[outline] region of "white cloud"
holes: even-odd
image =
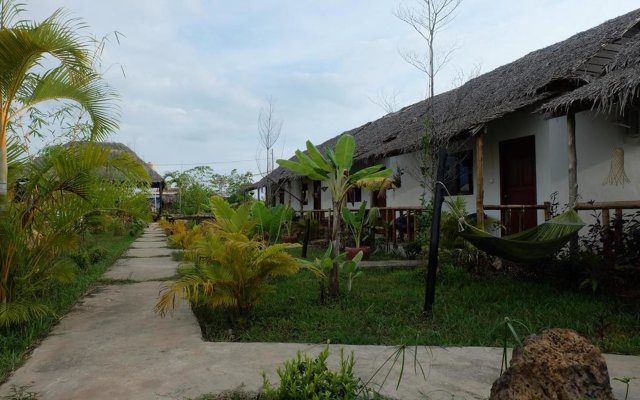
[[[256,171],[257,115],[268,94],[276,98],[278,111],[284,119],[282,143],[277,148],[287,157],[307,139],[320,142],[381,116],[384,112],[367,99],[383,88],[399,91],[400,107],[420,100],[425,90],[424,77],[399,57],[398,48],[416,48],[422,45],[415,34],[392,14],[396,0],[334,0],[235,2],[216,0],[111,0],[102,2],[81,0],[32,0],[29,5],[30,15],[40,20],[60,5],[83,18],[98,37],[116,30],[126,35],[119,46],[112,41],[103,55],[108,80],[121,92],[123,113],[121,131],[111,139],[131,145],[145,159],[154,162],[161,171],[184,168],[190,164],[216,162],[214,169],[223,172],[236,168]],[[448,90],[459,69],[468,71],[480,61],[484,72],[635,8],[637,0],[621,0],[603,3],[595,0],[466,0],[461,6],[456,19],[442,35],[440,43],[457,43],[459,47],[451,63],[439,78],[438,90]],[[234,160],[251,160],[231,164],[223,163]],[[126,73],[126,79],[120,71],[120,64]]]

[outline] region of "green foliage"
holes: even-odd
[[[364,273],[358,267],[363,255],[362,251],[358,252],[352,260],[345,260],[347,253],[340,253],[336,256],[333,255],[333,248],[331,242],[327,249],[320,255],[316,257],[312,263],[304,262],[305,268],[313,273],[317,279],[320,285],[320,299],[321,303],[325,302],[327,293],[326,292],[329,275],[335,264],[338,265],[339,270],[346,275],[347,281],[347,290],[349,294],[352,289],[353,281]]]
[[[266,240],[270,243],[277,243],[282,236],[284,229],[289,235],[291,228],[291,224],[294,214],[294,210],[286,205],[282,204],[272,207],[267,207],[261,202],[256,202],[252,205],[251,212],[252,217],[256,222],[256,233]]]
[[[82,270],[87,270],[92,263],[90,256],[86,249],[82,248],[70,253],[69,256],[73,261],[78,268]]]
[[[172,223],[171,229],[171,234],[168,238],[170,247],[178,249],[190,249],[194,243],[202,237],[202,227],[199,225],[190,229],[184,220],[177,220]]]
[[[174,210],[172,211],[187,215],[201,214],[206,212],[210,212],[209,200],[214,194],[213,188],[209,185],[213,171],[210,167],[204,166],[198,166],[183,172],[181,171],[175,171],[167,173],[165,177],[168,186],[177,188],[179,197],[178,203],[173,204]]]
[[[211,212],[211,204],[209,200],[212,196],[218,196],[224,198],[232,204],[240,204],[252,200],[251,193],[247,189],[253,182],[252,174],[248,172],[240,175],[234,168],[229,175],[215,173],[211,167],[205,166],[198,166],[185,171],[173,171],[165,175],[168,185],[178,189],[179,201],[173,205],[174,212],[189,215]]]
[[[16,123],[23,114],[29,113],[40,104],[52,100],[64,100],[73,102],[80,106],[88,116],[92,124],[89,139],[93,140],[102,139],[117,128],[118,109],[115,102],[117,95],[104,81],[96,71],[90,44],[91,38],[79,34],[79,25],[71,20],[64,20],[66,14],[60,9],[41,22],[25,21],[21,18],[23,9],[20,4],[10,0],[6,0],[1,3],[3,7],[0,31],[0,41],[3,45],[0,51],[0,119],[0,138],[6,138],[9,126]],[[56,62],[51,63],[42,62],[52,57]]]
[[[353,172],[351,170],[353,162],[355,147],[355,139],[352,135],[344,134],[338,140],[334,149],[326,148],[324,156],[310,141],[306,142],[307,154],[297,149],[296,154],[297,161],[278,159],[277,163],[281,166],[294,172],[301,176],[326,183],[332,198],[333,217],[331,238],[333,242],[334,257],[337,256],[342,245],[341,238],[340,212],[343,206],[347,193],[355,187],[362,187],[373,190],[387,189],[392,183],[390,177],[392,170],[380,165],[376,165]],[[336,297],[339,291],[338,270],[337,263],[331,271],[329,283],[329,295]]]
[[[367,211],[367,202],[363,201],[358,210],[354,213],[350,211],[347,207],[342,207],[342,216],[353,236],[355,243],[355,247],[357,248],[361,247],[361,242],[366,240],[368,237],[367,232],[377,221],[380,215],[378,208],[374,207]]]
[[[88,288],[99,279],[107,268],[126,250],[134,239],[128,236],[120,237],[113,236],[112,232],[104,232],[96,234],[88,234],[85,240],[86,246],[98,243],[107,250],[108,254],[104,259],[90,266],[88,270],[84,271],[77,270],[73,280],[63,283],[56,281],[47,281],[45,286],[39,286],[41,306],[50,312],[37,318],[31,318],[27,321],[9,326],[0,326],[0,383],[4,381],[10,372],[19,366],[24,358],[48,333],[53,325],[59,321],[59,316],[68,312],[80,296],[86,293]]]
[[[134,190],[134,182],[144,182],[146,173],[141,166],[135,167],[126,159],[118,157],[109,157],[109,148],[91,143],[75,143],[46,149],[38,159],[22,159],[19,152],[9,160],[11,167],[9,201],[0,222],[0,326],[19,324],[51,314],[43,299],[47,287],[54,281],[69,282],[73,277],[74,269],[66,255],[76,250],[78,233],[83,233],[85,217],[99,213],[112,213],[117,221],[125,222],[127,213],[142,216],[148,213],[145,200],[144,211],[128,200],[139,197]],[[121,184],[104,185],[104,170],[120,171]],[[85,269],[90,262],[84,254],[76,256],[81,270]]]
[[[252,195],[250,190],[247,190],[253,182],[253,175],[250,171],[243,174],[238,173],[236,169],[234,169],[227,175],[215,173],[211,175],[211,182],[214,193],[224,198],[231,204],[240,204],[252,200]]]
[[[214,308],[221,308],[231,310],[241,316],[246,316],[263,295],[271,289],[266,283],[273,277],[288,275],[298,271],[298,263],[286,250],[290,245],[279,244],[269,245],[263,241],[251,240],[247,235],[253,225],[248,207],[241,206],[234,210],[224,199],[218,197],[213,199],[216,222],[207,226],[201,238],[196,241],[184,255],[193,264],[182,269],[180,278],[163,286],[161,297],[156,306],[156,310],[163,315],[175,305],[176,299],[185,299],[196,305],[203,305]]]
[[[284,368],[278,368],[278,374],[280,378],[279,386],[273,387],[263,372],[263,390],[265,399],[272,400],[349,400],[358,399],[360,394],[366,389],[360,379],[354,376],[353,369],[355,362],[352,354],[345,358],[342,349],[340,356],[339,369],[335,371],[330,370],[327,365],[327,359],[329,355],[328,345],[316,358],[312,359],[308,355],[298,352],[295,360],[285,361]]]
[[[352,260],[347,260],[343,262],[340,269],[342,273],[346,275],[347,283],[347,293],[351,293],[352,289],[353,281],[364,273],[360,268],[359,264],[363,256],[363,252],[359,251]]]
[[[324,156],[310,141],[306,141],[307,149],[307,154],[299,150],[295,151],[298,161],[277,159],[279,165],[300,175],[315,180],[326,182],[331,193],[333,202],[341,205],[348,191],[354,187],[364,187],[377,189],[387,184],[392,171],[380,165],[365,168],[351,174],[355,145],[355,138],[348,134],[344,134],[339,139],[334,150],[327,148]]]
[[[101,246],[97,246],[90,249],[88,256],[89,255],[90,260],[91,264],[95,264],[103,260],[108,256],[108,252],[107,249]]]
[[[251,204],[247,203],[244,203],[234,208],[223,198],[219,196],[213,196],[210,201],[211,207],[215,217],[215,220],[213,224],[216,229],[228,233],[239,233],[247,236],[253,230],[257,223],[251,212]]]

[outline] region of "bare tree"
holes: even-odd
[[[263,171],[260,161],[260,156],[256,158],[258,169],[262,176],[267,176],[272,172],[275,166],[274,152],[274,148],[281,135],[283,120],[277,116],[275,109],[276,100],[273,97],[269,96],[265,107],[261,108],[258,117],[258,129],[260,148],[259,152],[264,151],[266,154],[265,170]],[[267,204],[269,203],[271,194],[271,184],[267,182],[266,194],[265,197]]]
[[[463,0],[415,0],[417,4],[412,8],[400,3],[394,11],[394,15],[415,30],[426,43],[426,51],[415,51],[407,50],[401,51],[401,55],[407,62],[426,74],[428,81],[427,93],[429,98],[434,97],[434,87],[435,77],[449,60],[456,47],[452,47],[444,52],[439,51],[435,45],[437,35],[449,25],[455,16],[455,12]]]
[[[382,109],[387,113],[392,113],[398,110],[397,103],[397,98],[400,92],[399,90],[395,89],[388,93],[385,89],[381,89],[377,91],[377,92],[375,97],[368,97],[369,101]]]
[[[442,52],[436,49],[436,36],[451,23],[462,0],[416,0],[414,8],[399,4],[394,13],[396,17],[409,25],[426,43],[426,51],[419,52],[413,51],[404,51],[400,53],[406,61],[424,73],[427,78],[427,95],[428,99],[423,142],[423,152],[421,166],[425,188],[431,186],[433,206],[430,235],[429,256],[425,280],[425,298],[423,312],[427,315],[431,315],[435,298],[436,276],[438,265],[438,249],[439,245],[441,209],[444,198],[443,188],[447,158],[447,136],[437,130],[444,129],[444,115],[437,116],[434,110],[435,84],[435,77],[449,60],[455,48],[451,47],[448,51]]]

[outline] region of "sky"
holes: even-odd
[[[258,144],[258,116],[270,97],[274,100],[276,116],[283,121],[280,139],[274,148],[276,157],[288,158],[309,139],[316,144],[383,116],[387,112],[373,101],[382,93],[395,96],[398,109],[425,98],[426,84],[424,74],[402,60],[401,51],[424,49],[424,43],[410,27],[394,16],[393,10],[400,4],[412,6],[417,0],[237,0],[28,0],[26,18],[40,20],[62,7],[89,26],[83,33],[111,39],[103,52],[102,71],[106,80],[119,92],[122,111],[119,130],[108,139],[126,144],[160,173],[206,165],[223,174],[233,169],[258,175],[265,170],[265,154]],[[482,74],[638,7],[637,0],[464,0],[450,25],[435,40],[440,52],[455,49],[449,62],[436,77],[436,93],[449,90],[479,67]],[[112,34],[116,31],[122,35],[118,43]]]

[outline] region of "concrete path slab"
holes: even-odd
[[[140,236],[136,241],[137,243],[144,242],[159,242],[166,243],[167,241],[166,236]]]
[[[145,281],[169,278],[175,275],[179,263],[173,260],[169,257],[154,257],[152,258],[120,258],[102,277],[110,279],[128,279],[138,281]]]
[[[153,248],[130,248],[124,253],[123,257],[146,258],[165,257],[169,257],[175,250],[171,249],[167,247],[157,247]]]
[[[168,246],[166,242],[167,241],[142,241],[136,240],[131,244],[130,249],[138,249],[159,248],[167,248]]]
[[[153,311],[162,282],[142,282],[133,284],[101,286],[83,298],[33,353],[29,360],[0,389],[0,396],[7,395],[12,386],[28,386],[44,400],[180,399],[193,398],[206,393],[216,393],[245,385],[246,389],[257,390],[262,386],[261,370],[265,370],[272,383],[277,380],[276,369],[300,350],[314,356],[324,345],[273,343],[212,343],[202,341],[200,329],[194,316],[186,304],[180,304],[170,317],[161,318]],[[394,365],[381,391],[398,399],[486,399],[492,383],[498,376],[501,357],[500,348],[465,347],[457,348],[417,348],[417,358],[427,377],[414,373],[414,348],[406,353],[404,375],[399,390],[395,389],[401,365]],[[174,275],[177,264],[166,257],[122,259],[104,275],[108,278],[147,280]],[[367,381],[394,353],[395,348],[384,346],[353,346],[331,345],[330,364],[337,365],[340,349],[355,353],[355,373]],[[611,377],[640,376],[640,357],[605,355]],[[611,381],[617,397],[624,398],[625,384]],[[372,381],[380,385],[390,366],[386,365]],[[640,396],[640,380],[631,383],[631,396]]]
[[[144,232],[140,237],[140,239],[161,239],[166,240],[166,235],[162,232]]]

